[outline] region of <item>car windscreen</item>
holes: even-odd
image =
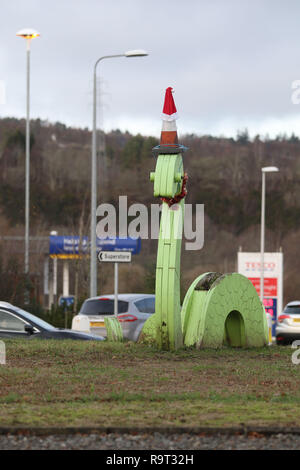
[[[31,323],[34,323],[36,326],[41,328],[45,330],[56,330],[56,328],[52,325],[48,323],[40,318],[20,308],[16,308],[15,312],[18,313],[20,313],[24,319]]]
[[[300,304],[296,304],[298,305],[287,305],[284,309],[283,313],[287,314],[296,315],[300,315]]]
[[[79,313],[86,315],[110,315],[114,314],[114,299],[97,299],[95,300],[89,300],[84,302]],[[124,301],[118,300],[118,313],[126,313],[128,310],[128,302]]]

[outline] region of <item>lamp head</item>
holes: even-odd
[[[33,29],[29,28],[24,28],[16,33],[16,36],[25,38],[26,39],[32,39],[40,36],[40,33],[37,31]]]
[[[125,57],[139,57],[148,56],[148,54],[145,50],[139,49],[141,50],[131,50],[124,53]]]
[[[277,167],[273,166],[268,166],[270,167],[265,167],[261,168],[261,170],[263,173],[270,172],[277,172],[280,170]]]

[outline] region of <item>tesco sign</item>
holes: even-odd
[[[260,271],[261,262],[251,262],[247,261],[245,262],[246,266],[246,270],[250,271],[251,270],[256,271]],[[264,272],[269,271],[274,271],[276,266],[277,265],[273,262],[264,262]]]
[[[264,297],[263,302],[266,312],[272,314],[272,334],[275,335],[275,327],[278,314],[282,313],[283,303],[283,252],[276,252],[274,253],[264,253]],[[248,278],[254,286],[259,296],[260,296],[260,281],[261,273],[260,252],[238,252],[238,272]]]

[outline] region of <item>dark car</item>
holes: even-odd
[[[28,312],[10,304],[5,302],[0,302],[0,338],[26,338],[30,339],[34,338],[51,339],[62,339],[85,340],[94,340],[101,341],[105,339],[103,337],[65,329],[56,328],[38,317],[33,315]]]

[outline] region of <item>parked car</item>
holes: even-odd
[[[140,333],[145,322],[155,311],[155,296],[150,294],[118,294],[118,319],[121,324],[124,338],[134,341],[138,340]],[[87,299],[82,305],[79,314],[74,317],[72,323],[72,330],[78,331],[91,332],[98,335],[106,336],[106,330],[104,322],[105,317],[110,317],[114,315],[114,295],[104,295]]]
[[[300,339],[300,301],[292,301],[287,304],[284,309],[281,315],[277,318],[276,331],[276,344],[289,344],[295,340]]]
[[[9,303],[0,301],[0,338],[26,338],[31,339],[35,338],[50,339],[62,339],[85,340],[104,340],[104,338],[100,336],[83,333],[76,331],[56,328],[38,317]]]

